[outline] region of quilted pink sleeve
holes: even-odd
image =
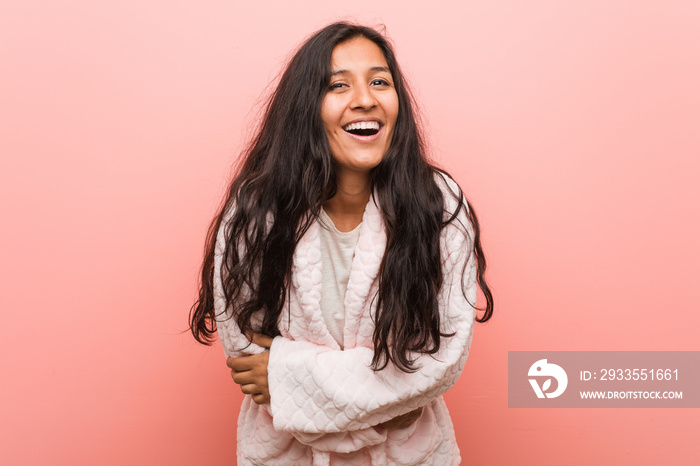
[[[215,250],[215,271],[213,279],[214,291],[214,308],[216,316],[217,330],[226,356],[236,357],[261,353],[266,349],[250,342],[241,332],[235,321],[231,316],[231,310],[230,305],[227,309],[222,284],[222,279],[221,275],[223,258],[225,247],[225,226],[230,218],[232,211],[225,218],[217,234],[217,238]]]
[[[470,303],[476,303],[475,261],[471,256],[462,276],[462,265],[471,251],[471,239],[463,229],[451,224],[444,230],[443,247],[446,253],[443,258],[444,283],[440,296],[442,325],[445,333],[455,332],[452,337],[442,338],[439,352],[434,355],[420,355],[417,360],[420,369],[413,373],[401,372],[390,363],[383,371],[374,372],[369,368],[374,353],[370,348],[360,347],[341,351],[320,347],[312,343],[291,340],[279,336],[273,340],[268,367],[268,376],[271,398],[271,410],[275,430],[309,434],[335,433],[366,429],[425,405],[445,392],[456,382],[465,364],[472,337],[475,309]],[[467,285],[466,299],[462,290],[462,279]],[[463,224],[468,225],[466,218],[461,216]]]

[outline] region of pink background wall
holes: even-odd
[[[6,2],[0,9],[0,197],[2,221],[0,440],[0,463],[18,465],[235,464],[235,424],[241,396],[229,376],[219,344],[210,348],[197,345],[183,331],[193,298],[205,231],[223,192],[233,160],[255,120],[254,107],[292,49],[309,34],[334,19],[353,18],[371,24],[385,24],[422,106],[436,158],[460,180],[480,214],[497,308],[493,321],[476,329],[473,350],[461,380],[447,396],[466,463],[482,465],[692,464],[698,460],[700,417],[693,409],[521,410],[507,408],[507,350],[700,350],[700,241],[700,4],[696,1],[461,1],[439,2],[357,1],[343,5],[327,1],[257,2],[49,1]]]

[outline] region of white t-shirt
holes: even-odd
[[[331,334],[342,348],[344,347],[343,331],[344,327],[344,300],[355,250],[359,236],[360,224],[350,232],[340,232],[325,211],[321,209],[319,218],[321,226],[320,231],[320,239],[322,259],[322,274],[321,307],[324,319]]]

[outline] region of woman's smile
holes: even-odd
[[[343,130],[350,136],[361,142],[372,142],[378,139],[381,131],[384,125],[377,120],[358,120],[343,126]]]

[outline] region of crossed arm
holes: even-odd
[[[232,379],[239,385],[242,392],[251,396],[254,402],[258,404],[270,403],[267,368],[269,359],[269,350],[262,353],[246,356],[227,358],[227,365],[231,370]],[[420,407],[411,412],[401,415],[377,425],[376,427],[387,429],[398,429],[408,427],[419,418],[424,408]],[[257,345],[269,349],[272,343],[272,338],[261,334],[254,334],[252,342]]]

